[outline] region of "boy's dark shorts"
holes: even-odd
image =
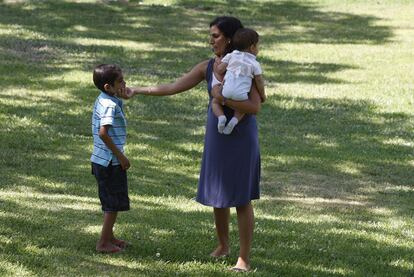
[[[121,165],[112,165],[111,163],[106,167],[92,162],[92,173],[95,177],[98,184],[98,188],[99,196],[103,211],[108,212],[126,211],[130,209],[130,203],[128,195],[127,175],[126,170],[122,169]]]

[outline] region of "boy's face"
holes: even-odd
[[[121,89],[125,89],[126,87],[126,83],[124,80],[123,75],[121,72],[120,74],[116,80],[115,80],[113,85],[107,84],[105,84],[105,86],[106,92],[110,93],[112,95],[119,96]]]

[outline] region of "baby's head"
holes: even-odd
[[[237,30],[232,39],[232,42],[235,49],[241,51],[248,52],[252,54],[257,55],[258,54],[258,50],[259,36],[257,32],[255,30],[247,28],[242,28]]]
[[[118,95],[120,89],[125,87],[126,84],[123,78],[123,74],[121,68],[114,64],[101,64],[96,66],[93,72],[93,81],[96,87],[100,90],[110,95]]]

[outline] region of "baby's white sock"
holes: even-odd
[[[218,131],[220,134],[223,133],[223,129],[224,130],[227,119],[224,115],[222,115],[218,117],[218,126],[217,124]]]
[[[233,117],[228,123],[226,127],[223,130],[223,134],[226,134],[227,135],[231,133],[236,125],[238,124],[238,119],[235,117]]]

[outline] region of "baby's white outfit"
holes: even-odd
[[[225,98],[227,98],[238,101],[243,101],[248,99],[248,94],[251,90],[252,80],[255,75],[262,75],[262,70],[260,64],[256,61],[256,56],[250,53],[234,50],[233,52],[228,54],[223,58],[221,62],[228,64],[226,73],[224,79],[224,83],[223,87],[222,94]]]

